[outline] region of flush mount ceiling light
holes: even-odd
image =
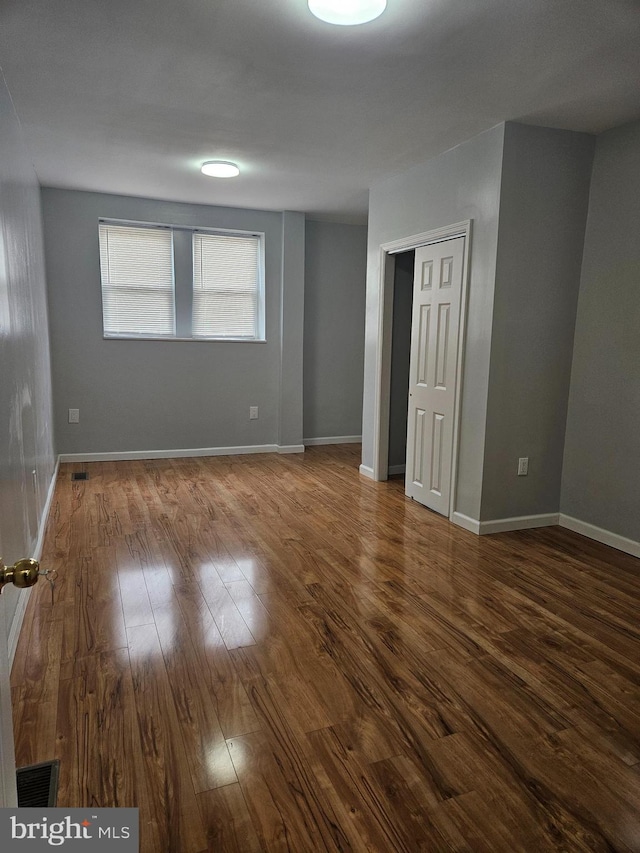
[[[387,6],[387,0],[308,0],[309,10],[318,18],[329,23],[339,25],[356,25],[366,23],[380,16]]]
[[[239,175],[239,169],[236,164],[229,161],[215,160],[202,163],[201,172],[206,175],[211,177],[228,178]]]

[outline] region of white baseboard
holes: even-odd
[[[32,550],[33,558],[39,561],[41,559],[48,518],[52,503],[56,485],[60,462],[57,459],[48,490],[47,495],[41,516],[36,542]]]
[[[594,525],[561,513],[559,516],[559,524],[563,527],[605,544],[636,557],[640,557],[640,542],[625,537]]]
[[[362,439],[362,435],[350,435],[346,436],[334,436],[328,437],[306,438],[303,441],[305,446],[314,446],[340,444],[355,443],[361,443]]]
[[[274,453],[293,453],[304,452],[304,444],[283,446],[269,444],[264,445],[203,448],[138,451],[123,451],[99,453],[82,453],[60,454],[59,463],[119,461],[153,459],[198,457]]]
[[[583,521],[561,513],[552,513],[508,518],[485,521],[481,522],[455,511],[450,521],[475,534],[480,535],[558,525],[636,557],[640,557],[640,542],[633,540]]]
[[[557,525],[559,521],[559,515],[556,513],[549,513],[545,514],[532,515],[499,519],[479,522],[480,531],[480,535],[528,529]]]
[[[558,514],[544,514],[515,517],[485,521],[474,519],[458,512],[454,512],[451,518],[452,522],[477,535],[482,535],[556,525],[558,524]]]
[[[15,612],[9,630],[7,639],[9,659],[9,667],[12,667],[15,656],[18,641],[31,591],[31,587],[20,590]],[[45,532],[56,486],[59,464],[58,459],[53,473],[40,519],[36,542],[31,551],[32,557],[40,562],[42,554]]]
[[[454,512],[451,517],[451,522],[477,535],[480,533],[480,522],[459,512]]]
[[[370,479],[374,480],[374,473],[373,468],[361,464],[359,467],[359,473],[364,476]]]
[[[390,465],[388,468],[388,474],[389,476],[406,473],[406,467],[405,463],[400,465]]]

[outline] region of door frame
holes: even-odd
[[[472,219],[380,244],[379,251],[378,320],[378,333],[376,343],[376,375],[374,405],[373,455],[373,479],[377,481],[388,480],[388,440],[390,409],[391,357],[395,255],[401,252],[413,250],[430,244],[442,242],[460,237],[464,238],[459,335],[458,341],[453,430],[453,444],[449,516],[451,520],[456,504],[462,382],[465,346],[472,228]]]

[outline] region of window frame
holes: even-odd
[[[101,307],[102,336],[104,340],[173,341],[200,343],[266,343],[265,231],[182,225],[105,217],[98,217],[98,235],[99,279]],[[176,334],[172,335],[155,335],[126,333],[122,334],[104,333],[104,307],[102,295],[102,278],[100,264],[100,225],[108,225],[169,230],[172,234],[173,296]],[[256,289],[257,304],[256,331],[255,337],[207,336],[177,335],[177,329],[193,329],[194,263],[193,237],[196,234],[247,237],[255,237],[258,241],[258,263]],[[189,239],[184,241],[180,253],[182,257],[177,261],[175,234],[189,234]],[[188,264],[185,249],[187,243],[189,247]],[[186,275],[187,268],[191,274]]]

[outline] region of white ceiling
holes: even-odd
[[[0,0],[0,63],[22,123],[41,184],[210,204],[305,211],[315,216],[357,220],[366,213],[367,188],[384,176],[402,171],[506,119],[595,133],[640,117],[640,5],[638,0],[390,0],[382,18],[360,27],[334,27],[311,17],[305,0]],[[204,178],[198,170],[202,161],[215,158],[235,160],[242,168],[242,177],[227,181]]]

